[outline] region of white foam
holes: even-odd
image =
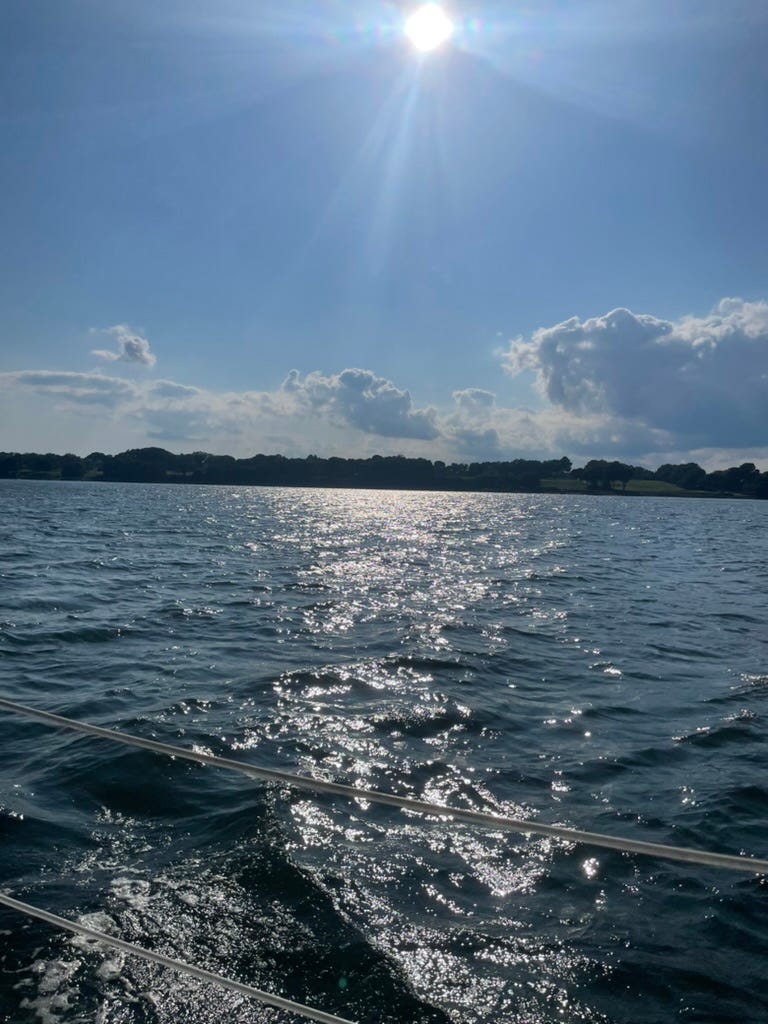
[[[36,986],[36,994],[34,998],[25,997],[20,1003],[21,1008],[32,1010],[41,1024],[61,1024],[61,1014],[70,1007],[70,999],[77,997],[77,990],[71,981],[82,965],[82,961],[75,959],[70,961],[61,959],[47,961],[36,959],[31,966],[32,977],[23,979],[15,988]]]
[[[104,961],[96,971],[97,976],[104,981],[114,981],[121,977],[124,963],[124,958],[120,957],[113,959],[108,959]]]
[[[113,879],[110,885],[111,890],[115,897],[123,901],[137,911],[146,911],[153,898],[150,884],[146,879],[121,876]]]

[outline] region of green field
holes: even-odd
[[[598,494],[613,493],[640,496],[697,497],[716,498],[724,495],[710,491],[700,491],[686,490],[675,485],[661,481],[637,479],[628,481],[625,491],[619,483],[613,485],[612,492],[588,490],[586,482],[579,480],[569,479],[546,478],[541,480],[542,490],[563,493],[589,493]]]

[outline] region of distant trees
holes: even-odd
[[[129,450],[115,455],[94,452],[84,458],[71,454],[0,453],[0,477],[47,479],[169,483],[352,487],[466,491],[522,492],[563,487],[568,479],[583,480],[590,491],[612,492],[619,488],[625,493],[631,481],[655,480],[690,491],[742,495],[755,498],[768,498],[768,472],[761,473],[752,462],[709,473],[696,463],[661,465],[657,471],[616,461],[590,460],[582,468],[573,468],[568,457],[548,460],[519,459],[492,462],[450,463],[425,459],[375,455],[366,459],[323,458],[313,455],[303,458],[258,454],[244,460],[197,451],[178,455],[158,447]]]
[[[656,472],[656,479],[690,490],[699,490],[704,489],[707,476],[706,471],[696,463],[687,463],[679,465],[663,464]]]
[[[688,490],[696,490],[727,494],[743,494],[750,497],[763,498],[768,497],[768,472],[761,473],[753,463],[747,462],[739,466],[707,473],[702,467],[695,463],[673,465],[665,464],[656,471],[656,478]]]
[[[554,460],[517,459],[506,462],[447,463],[420,458],[375,455],[367,459],[322,458],[315,455],[294,459],[278,455],[258,454],[244,460],[198,452],[177,455],[157,446],[130,450],[114,455],[95,452],[83,459],[71,454],[65,456],[0,453],[0,477],[56,479],[97,479],[106,481],[319,486],[506,491],[534,491],[540,489],[542,478],[563,478],[571,471],[571,461],[566,457]]]
[[[1,453],[0,456],[0,478],[11,478],[19,476],[22,468],[22,456],[18,454]]]
[[[140,449],[133,449],[112,457],[108,456],[104,459],[102,470],[103,479],[107,480],[127,482],[166,482],[169,472],[173,473],[178,464],[178,460],[183,460],[186,456],[175,456],[163,449],[155,447]]]
[[[83,460],[72,454],[66,454],[61,459],[60,466],[61,479],[72,480],[82,479],[83,473]]]
[[[638,472],[643,473],[642,469],[616,461],[596,460],[590,460],[583,468],[573,471],[572,476],[585,481],[589,489],[598,490],[612,490],[614,483],[621,483],[623,493],[629,481],[638,477]]]
[[[768,499],[768,471],[749,477],[745,483],[743,490],[746,495],[753,498]]]
[[[707,481],[711,489],[729,492],[743,491],[756,483],[760,475],[753,463],[745,463],[740,466],[714,472],[710,474]]]

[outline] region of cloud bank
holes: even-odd
[[[31,436],[39,449],[66,446],[77,451],[116,449],[158,443],[246,455],[259,451],[352,455],[403,454],[460,461],[530,457],[600,457],[655,464],[666,461],[699,461],[709,468],[746,461],[768,464],[768,303],[724,298],[708,316],[687,316],[671,321],[621,308],[587,320],[576,317],[513,340],[501,356],[498,393],[471,385],[455,390],[442,408],[417,406],[408,390],[366,368],[346,368],[335,374],[291,370],[279,388],[217,392],[172,380],[133,375],[47,370],[0,373],[0,424],[6,448],[15,436],[18,448],[29,448]],[[146,340],[120,325],[106,332],[117,341],[117,350],[98,353],[117,370],[130,363],[151,370],[157,361]],[[513,376],[533,370],[539,399],[532,393],[534,409],[503,404],[503,371]]]

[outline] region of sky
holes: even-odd
[[[480,0],[445,4],[455,32],[440,50],[418,53],[403,30],[416,4],[363,0],[58,0],[5,0],[0,18],[0,450],[90,453],[156,445],[175,451],[360,456],[401,453],[462,462],[523,457],[617,458],[648,466],[694,460],[711,469],[749,460],[768,470],[768,8],[764,0]]]

